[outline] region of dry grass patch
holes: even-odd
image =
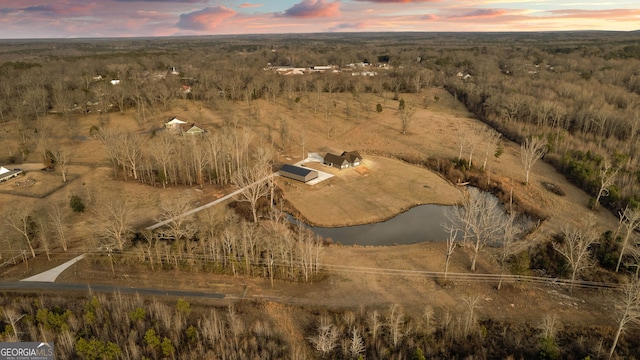
[[[68,185],[81,176],[91,171],[88,167],[80,166],[71,166],[67,175],[67,183],[62,183],[62,175],[58,172],[46,172],[37,170],[33,171],[25,171],[24,174],[4,183],[0,184],[0,193],[8,194],[25,197],[44,198]]]
[[[311,224],[332,227],[377,222],[390,218],[411,207],[422,204],[454,204],[462,200],[462,192],[431,171],[396,160],[383,157],[366,155],[361,167],[365,171],[357,171],[358,167],[340,170],[317,164],[308,165],[337,176],[313,186],[309,186],[279,178],[278,183],[286,198],[302,215]]]

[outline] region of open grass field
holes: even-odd
[[[308,223],[320,226],[344,226],[375,222],[392,217],[413,206],[427,203],[449,205],[462,201],[462,191],[429,170],[407,164],[399,160],[371,155],[364,155],[363,163],[357,168],[338,169],[317,163],[306,164],[309,167],[333,174],[334,177],[312,186],[302,184],[282,178],[278,179],[279,186],[282,190],[285,198],[303,215]]]

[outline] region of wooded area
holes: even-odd
[[[382,309],[317,309],[263,302],[241,302],[226,306],[214,305],[201,301],[194,303],[184,299],[145,298],[118,293],[112,295],[94,294],[87,297],[62,298],[58,297],[17,296],[12,299],[0,297],[6,324],[0,336],[5,341],[45,339],[55,342],[56,355],[69,359],[124,359],[227,358],[231,359],[260,358],[302,359],[311,358],[334,359],[403,359],[502,358],[583,359],[589,356],[604,358],[610,350],[600,339],[613,337],[613,330],[590,326],[566,326],[550,314],[534,322],[518,324],[477,319],[479,297],[468,296],[457,306],[437,313],[429,304],[425,304],[422,316],[409,316],[401,306],[394,304]],[[638,339],[634,337],[625,342],[621,355],[634,356],[633,349],[639,348]]]

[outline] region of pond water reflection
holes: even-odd
[[[371,245],[375,246],[401,244],[409,244],[428,241],[445,241],[449,235],[443,228],[442,223],[446,222],[445,210],[451,206],[435,205],[419,205],[386,221],[377,223],[361,225],[332,228],[310,226],[314,233],[326,239],[331,239],[336,243],[347,245]]]

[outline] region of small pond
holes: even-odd
[[[335,243],[346,245],[358,245],[381,246],[409,244],[434,241],[446,241],[449,235],[445,230],[443,224],[449,222],[446,215],[447,210],[453,206],[436,205],[430,204],[417,206],[386,221],[363,225],[329,228],[325,227],[307,226],[316,234],[325,239],[330,239]],[[516,218],[517,225],[521,227],[521,232],[515,236],[520,237],[529,231],[536,225],[531,218],[525,215],[521,215]],[[497,204],[502,211],[503,220],[496,220],[501,222],[507,220],[503,205]],[[500,246],[500,240],[489,242],[488,246]],[[491,195],[490,200],[498,203],[498,199]],[[469,191],[480,191],[470,187]],[[463,234],[458,233],[458,241]]]
[[[344,245],[371,245],[375,246],[401,244],[409,244],[428,241],[445,241],[449,234],[444,230],[442,224],[446,221],[445,210],[450,206],[436,205],[419,205],[386,221],[382,222],[362,225],[331,228],[310,226],[314,233],[322,237]]]

